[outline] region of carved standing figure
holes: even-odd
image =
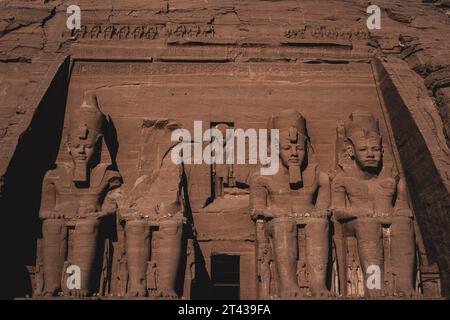
[[[117,206],[114,198],[111,194],[113,190],[121,185],[122,181],[120,174],[112,165],[112,161],[101,162],[101,152],[104,135],[105,117],[99,109],[96,94],[92,92],[86,92],[82,105],[73,112],[70,119],[70,125],[67,144],[70,155],[73,161],[69,163],[58,163],[56,168],[47,172],[44,178],[40,213],[40,217],[43,221],[43,242],[44,288],[40,294],[47,296],[57,295],[62,290],[61,285],[62,274],[67,255],[68,225],[74,225],[73,242],[70,265],[79,266],[81,274],[80,289],[72,289],[71,294],[78,297],[84,297],[90,295],[96,289],[92,287],[95,276],[96,265],[100,246],[99,237],[99,228],[103,218],[115,214]]]
[[[272,247],[277,274],[279,297],[284,298],[300,298],[302,294],[299,287],[297,272],[298,248],[298,229],[295,216],[304,217],[306,238],[307,262],[309,273],[309,289],[314,297],[323,297],[332,295],[326,285],[327,271],[329,256],[329,231],[328,208],[330,204],[330,187],[328,175],[318,171],[318,165],[312,161],[313,156],[306,128],[306,120],[299,112],[292,110],[286,110],[270,120],[269,129],[279,129],[279,141],[281,165],[277,173],[272,176],[253,175],[250,189],[250,197],[253,220],[267,220],[268,233],[272,241]]]
[[[382,224],[389,224],[391,235],[391,261],[396,285],[396,292],[401,295],[414,295],[414,272],[415,244],[413,226],[413,215],[408,203],[405,183],[399,176],[396,171],[383,165],[383,146],[378,122],[368,111],[354,111],[345,124],[345,144],[348,154],[353,164],[347,167],[340,166],[340,171],[332,181],[332,204],[334,218],[344,226],[347,234],[355,236],[364,278],[365,295],[370,298],[382,296],[386,294],[383,277],[384,273],[384,266],[382,232]],[[375,285],[368,285],[367,281],[377,267],[380,272],[380,281],[373,282]],[[381,288],[377,287],[376,282],[381,283]]]

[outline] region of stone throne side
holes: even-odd
[[[336,270],[333,281],[336,285],[336,289],[342,297],[360,298],[365,297],[365,288],[364,271],[361,265],[357,242],[356,238],[352,235],[347,234],[345,226],[334,217],[332,217],[334,227],[333,242],[333,255],[335,258],[333,262],[333,269]],[[396,292],[396,276],[392,261],[391,249],[392,243],[392,223],[393,215],[387,214],[381,214],[378,218],[382,228],[382,242],[384,262],[383,283],[386,295],[389,297],[397,296]],[[431,285],[427,284],[426,274],[424,274],[421,256],[426,255],[420,232],[415,219],[414,221],[415,245],[415,289],[418,295],[431,296],[436,297],[437,292],[440,292],[439,288],[439,280],[435,281],[435,277],[432,278],[434,284]],[[336,171],[351,169],[354,165],[353,161],[348,154],[345,141],[346,135],[344,124],[340,124],[336,130]],[[395,174],[398,172],[394,159],[390,157],[383,160],[383,167],[388,168]]]

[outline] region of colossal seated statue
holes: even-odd
[[[383,145],[378,122],[368,111],[354,111],[344,126],[343,134],[344,146],[347,154],[340,158],[338,172],[332,182],[332,200],[333,216],[336,223],[338,250],[338,257],[341,265],[344,265],[345,255],[340,249],[342,240],[351,237],[356,239],[357,244],[356,248],[362,270],[364,286],[364,295],[370,298],[382,296],[392,293],[394,295],[412,297],[417,294],[414,286],[415,274],[414,268],[415,262],[415,243],[412,211],[409,207],[405,183],[396,171],[383,163]],[[383,228],[387,228],[389,235],[388,250],[384,250],[383,233]],[[389,252],[389,272],[391,279],[386,279],[386,261],[383,261]],[[345,271],[341,271],[340,277],[346,278]],[[379,273],[380,278],[378,282],[373,278]]]
[[[274,117],[269,122],[269,129],[279,129],[279,154],[281,166],[274,176],[263,176],[258,173],[253,176],[250,187],[250,196],[252,217],[259,225],[264,224],[271,253],[269,258],[263,260],[265,271],[261,271],[266,293],[264,299],[272,296],[288,299],[300,298],[309,296],[320,297],[328,297],[332,295],[327,286],[327,275],[329,268],[329,219],[328,210],[330,203],[330,185],[328,175],[320,172],[314,158],[306,127],[306,120],[299,112],[292,110],[287,110]],[[300,244],[303,253],[299,260],[299,240],[300,228],[303,235]],[[274,283],[267,284],[267,279],[274,272]],[[305,290],[300,290],[299,283],[306,282]],[[264,241],[260,236],[256,242]],[[261,243],[256,244],[260,247],[265,245]],[[273,261],[275,265],[268,266]],[[277,270],[272,273],[270,269]]]
[[[129,280],[126,296],[131,297],[143,297],[148,296],[178,299],[177,286],[177,281],[185,252],[183,244],[183,231],[185,220],[185,208],[183,182],[183,167],[172,162],[170,152],[173,146],[168,144],[171,140],[171,129],[177,125],[168,120],[157,120],[153,121],[145,121],[143,151],[138,178],[127,196],[124,204],[120,209],[120,217],[125,227],[125,250]],[[154,241],[157,232],[158,241]]]
[[[37,295],[54,296],[65,292],[77,297],[85,297],[98,292],[94,286],[100,276],[98,265],[101,264],[102,242],[99,235],[99,230],[105,217],[115,215],[117,207],[112,191],[121,185],[122,181],[121,177],[110,161],[103,162],[101,154],[102,146],[104,141],[105,117],[99,109],[96,94],[92,92],[86,92],[82,105],[73,112],[70,118],[70,125],[67,142],[68,150],[73,161],[69,163],[57,163],[56,168],[47,172],[44,178],[42,194],[41,207],[39,215],[42,220],[42,251],[37,254],[42,255],[43,269],[43,280],[37,290]],[[80,268],[80,287],[70,290],[61,286],[63,277],[66,272],[63,267],[73,265]],[[69,228],[73,230],[71,252],[68,251]]]

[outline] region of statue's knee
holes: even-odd
[[[392,236],[395,237],[396,235],[400,235],[404,234],[411,235],[414,233],[414,228],[412,219],[405,217],[397,217],[399,218],[394,218],[390,228]]]
[[[297,226],[296,222],[291,219],[282,219],[276,219],[272,221],[272,240],[273,248],[279,257],[282,255],[286,255],[290,257],[297,257]]]
[[[96,234],[98,230],[100,222],[99,220],[89,219],[84,219],[76,222],[75,231],[75,233],[88,235],[89,234]]]
[[[291,219],[287,219],[282,218],[278,219],[274,219],[271,223],[272,223],[272,232],[276,237],[278,233],[286,234],[296,234],[297,232],[297,226],[296,222]]]
[[[53,219],[43,220],[43,233],[46,234],[50,235],[55,234],[60,234],[64,232],[65,230],[65,221],[63,220]]]
[[[182,233],[183,224],[182,220],[176,219],[169,219],[171,220],[166,220],[161,222],[159,228],[159,230],[162,236],[166,235],[168,236],[172,236],[177,235]]]
[[[358,240],[367,241],[373,241],[377,242],[382,236],[382,231],[380,222],[376,219],[361,219],[358,224],[356,228],[356,235],[358,239]]]
[[[148,228],[149,229],[145,220],[136,220],[132,221],[128,221],[125,226],[125,232],[129,234],[133,234],[137,235],[142,234],[142,235],[147,233],[149,232]]]
[[[306,225],[305,230],[308,234],[308,235],[321,237],[322,236],[328,236],[329,228],[329,224],[328,220],[324,219],[312,219],[308,221]]]

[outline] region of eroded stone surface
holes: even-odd
[[[97,1],[81,0],[82,29],[73,33],[66,28],[68,1],[1,1],[0,8],[0,173],[2,179],[2,214],[11,212],[4,222],[13,233],[2,234],[3,243],[17,242],[16,253],[6,250],[12,261],[3,274],[13,274],[7,282],[5,296],[16,297],[32,292],[29,273],[25,268],[35,265],[36,239],[41,238],[38,217],[39,194],[45,172],[57,161],[71,162],[62,142],[68,127],[67,115],[80,105],[85,91],[95,90],[102,109],[112,120],[118,168],[125,179],[121,191],[126,198],[133,195],[135,183],[141,182],[142,168],[154,160],[151,146],[146,147],[143,138],[156,119],[173,119],[190,130],[194,119],[217,125],[264,128],[268,117],[287,109],[300,110],[308,121],[308,133],[313,141],[319,170],[326,173],[336,167],[336,128],[355,109],[368,110],[381,120],[380,130],[385,142],[385,162],[396,165],[400,175],[405,178],[414,214],[422,284],[431,297],[439,291],[439,276],[443,295],[447,295],[450,282],[450,244],[447,239],[449,206],[450,82],[449,1],[377,1],[382,10],[382,30],[368,31],[365,25],[368,1],[239,1],[161,0]],[[249,214],[249,189],[252,167],[193,167],[185,167],[190,211],[184,211],[185,222],[168,227],[166,237],[159,231],[141,241],[140,248],[159,248],[161,239],[166,239],[179,251],[177,233],[182,223],[187,244],[171,261],[187,259],[179,268],[185,270],[184,289],[176,288],[177,294],[195,297],[188,287],[207,295],[210,289],[199,274],[211,274],[212,256],[225,253],[239,255],[243,279],[251,279],[255,273],[268,277],[271,271],[264,270],[264,254],[260,254],[261,264],[255,263],[255,243],[266,241],[261,223],[252,224]],[[117,239],[112,240],[116,254],[108,267],[119,281],[103,276],[100,286],[111,285],[110,294],[121,295],[127,294],[126,230],[117,225]],[[249,280],[241,280],[241,298],[267,298],[277,289],[264,282],[265,290]],[[158,292],[158,263],[150,259],[145,267],[146,290]],[[359,280],[357,258],[353,259],[353,240],[349,240],[348,261]],[[309,288],[306,267],[298,265],[299,287]],[[172,297],[174,279],[166,278],[168,284],[162,295]],[[343,293],[334,285],[328,284],[327,290]],[[147,223],[149,234],[159,223]],[[297,237],[300,243],[308,237],[300,231]],[[74,59],[69,75],[68,55]],[[19,203],[22,198],[30,197],[28,203]],[[144,265],[140,257],[135,265]],[[33,157],[35,169],[28,160]],[[22,228],[23,220],[31,222]]]

